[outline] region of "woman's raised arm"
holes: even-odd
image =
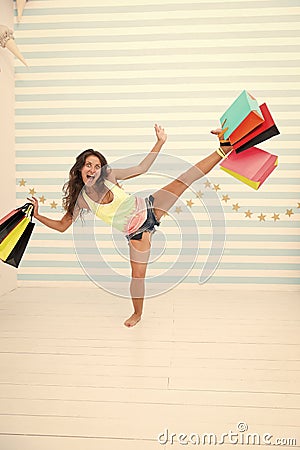
[[[122,180],[132,178],[147,172],[157,157],[163,145],[167,139],[167,135],[162,127],[155,124],[155,130],[157,141],[152,149],[146,157],[136,166],[131,167],[123,169],[113,169],[113,176],[118,180]]]

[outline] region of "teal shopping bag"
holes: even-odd
[[[222,129],[226,130],[224,134],[224,139],[230,139],[231,145],[237,142],[258,126],[264,122],[264,118],[259,107],[257,100],[250,94],[244,90],[225,112],[220,119]]]

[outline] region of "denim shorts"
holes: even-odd
[[[155,226],[159,226],[161,224],[160,223],[157,219],[153,210],[153,206],[154,198],[151,194],[148,198],[145,198],[145,200],[147,208],[147,217],[144,223],[135,232],[125,236],[128,241],[131,240],[141,240],[142,238],[143,232],[147,231],[153,233],[157,230],[155,230]]]

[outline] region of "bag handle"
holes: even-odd
[[[26,205],[29,205],[27,208],[25,212],[26,217],[29,218],[31,219],[29,220],[32,220],[34,211],[34,206],[31,203]]]
[[[26,203],[25,204],[21,206],[16,208],[16,210],[21,210],[25,212],[26,211],[28,207],[32,205],[32,203],[28,202]]]
[[[31,219],[32,221],[34,210],[33,204],[28,202],[21,206],[15,209],[20,210],[25,214],[25,216]]]

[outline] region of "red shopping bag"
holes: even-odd
[[[242,151],[254,146],[276,135],[280,134],[280,133],[268,108],[265,102],[264,104],[260,105],[260,109],[264,119],[264,122],[259,125],[253,130],[244,137],[232,145],[235,151],[236,149],[236,153],[242,152]]]

